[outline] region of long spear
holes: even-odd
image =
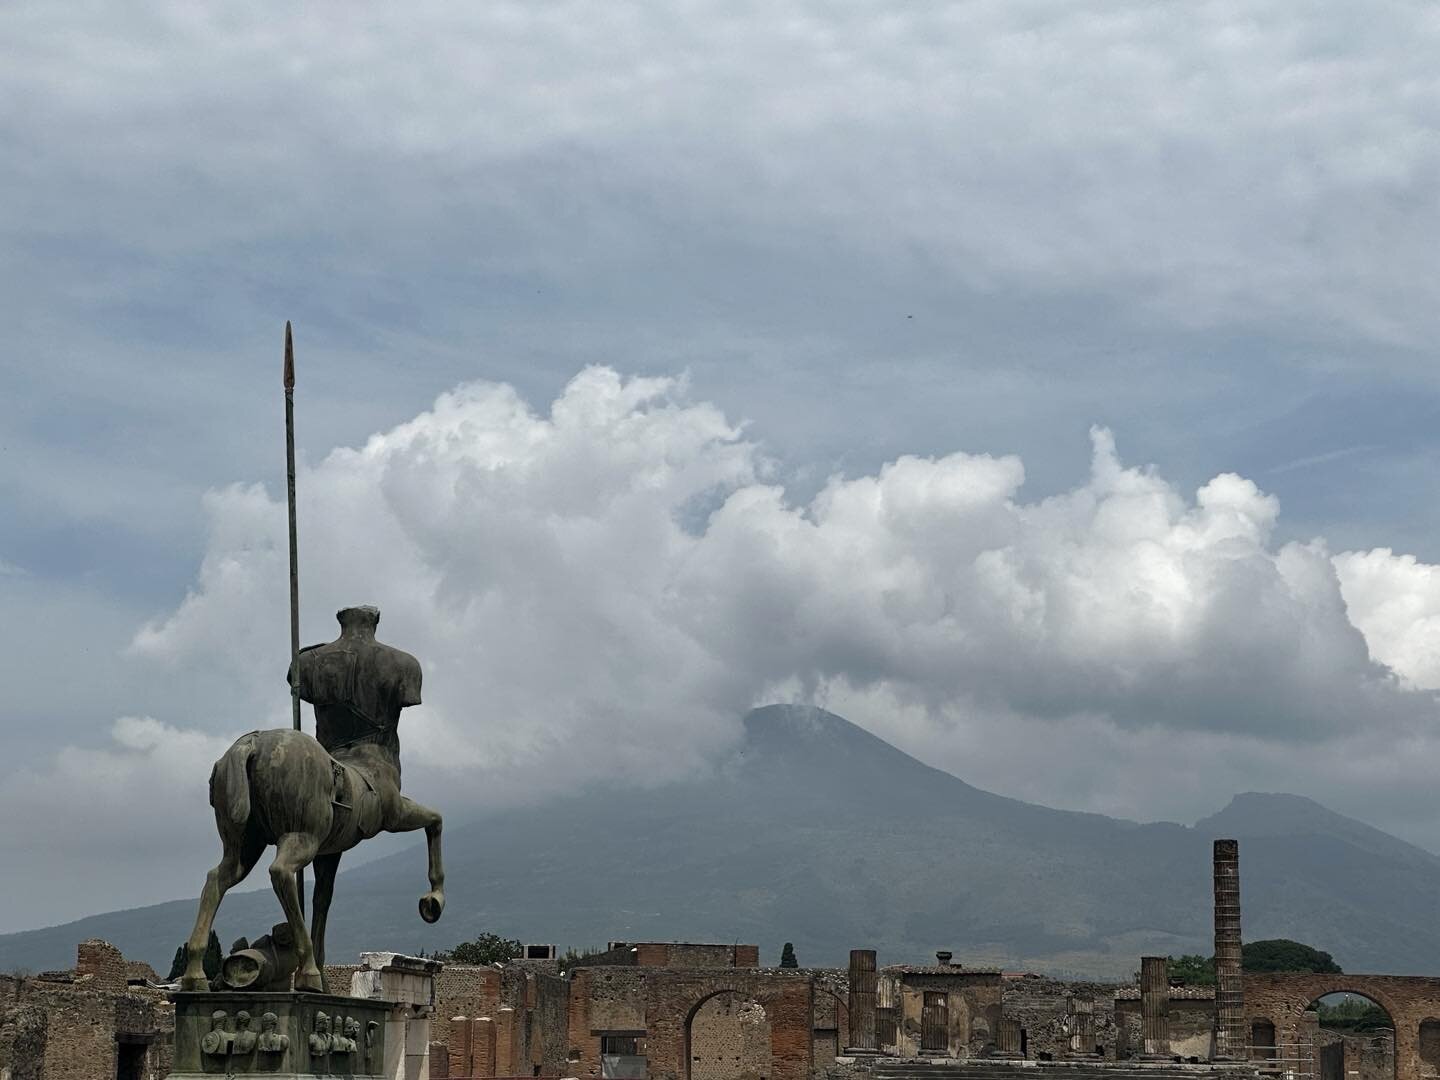
[[[287,319],[285,330],[285,347],[283,383],[284,387],[287,465],[287,493],[289,540],[289,558],[292,720],[295,731],[301,730],[301,706],[298,657],[299,653],[299,603],[296,501],[296,481],[293,395],[295,382],[294,359],[291,324]]]
[[[285,406],[287,473],[287,495],[289,542],[289,561],[292,721],[294,730],[301,731],[301,711],[299,657],[299,608],[295,449],[293,396],[295,380],[291,322],[287,320],[285,330],[285,345],[283,379]],[[302,914],[305,906],[304,869],[296,870],[296,885]]]

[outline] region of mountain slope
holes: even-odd
[[[776,705],[750,714],[741,750],[706,778],[650,791],[593,790],[545,806],[502,813],[446,831],[448,912],[437,927],[423,925],[414,909],[424,885],[424,853],[416,847],[340,874],[330,926],[330,956],[345,959],[363,948],[436,949],[490,929],[527,940],[591,946],[612,939],[753,940],[772,961],[786,939],[794,942],[802,964],[840,964],[850,947],[875,946],[887,961],[921,958],[949,946],[964,960],[1118,977],[1134,972],[1140,953],[1210,952],[1210,840],[1223,834],[1240,836],[1246,937],[1295,937],[1331,951],[1347,970],[1423,971],[1440,967],[1440,858],[1298,797],[1248,794],[1195,827],[1135,823],[1042,807],[988,793],[923,764],[831,713]],[[188,930],[194,903],[186,901],[100,916],[59,928],[0,936],[0,968],[68,965],[76,940],[99,935],[162,967]],[[259,933],[279,916],[267,891],[227,897],[219,927],[222,939]]]

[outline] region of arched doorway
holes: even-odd
[[[771,1023],[764,1006],[753,998],[735,990],[722,990],[703,998],[692,1010],[686,1024],[686,1054],[687,1080],[769,1080],[772,1066]]]
[[[1418,1044],[1419,1069],[1422,1077],[1440,1077],[1440,1018],[1427,1018],[1419,1024]]]
[[[1395,1021],[1387,1009],[1377,1001],[1365,994],[1346,990],[1325,994],[1310,1004],[1310,1011],[1315,1014],[1313,1040],[1316,1065],[1315,1080],[1393,1080],[1396,1075]]]

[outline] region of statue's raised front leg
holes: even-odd
[[[425,829],[427,840],[429,892],[419,900],[420,915],[428,924],[439,920],[444,907],[444,875],[441,851],[442,818],[439,813],[402,795],[400,810],[394,825],[387,830],[391,832],[405,832]]]

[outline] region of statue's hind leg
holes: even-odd
[[[209,872],[201,896],[196,921],[187,944],[187,966],[179,982],[182,991],[203,991],[209,989],[209,981],[203,969],[203,959],[216,913],[226,892],[245,878],[256,863],[266,845],[247,830],[238,837],[222,834],[223,853],[221,862]]]
[[[317,855],[312,865],[315,873],[315,882],[312,900],[311,942],[317,966],[320,970],[325,992],[331,992],[324,974],[325,952],[325,935],[328,912],[333,896],[334,882],[341,853]]]
[[[296,880],[296,872],[312,862],[320,844],[314,835],[290,831],[278,838],[276,856],[269,869],[273,888],[283,908],[293,936],[298,964],[294,985],[296,990],[322,992],[323,984],[313,952],[310,936],[306,927]]]
[[[438,920],[444,908],[444,876],[441,848],[442,819],[439,813],[402,795],[400,810],[396,823],[386,831],[401,832],[425,829],[427,842],[429,892],[419,900],[419,912],[426,922],[432,923]]]

